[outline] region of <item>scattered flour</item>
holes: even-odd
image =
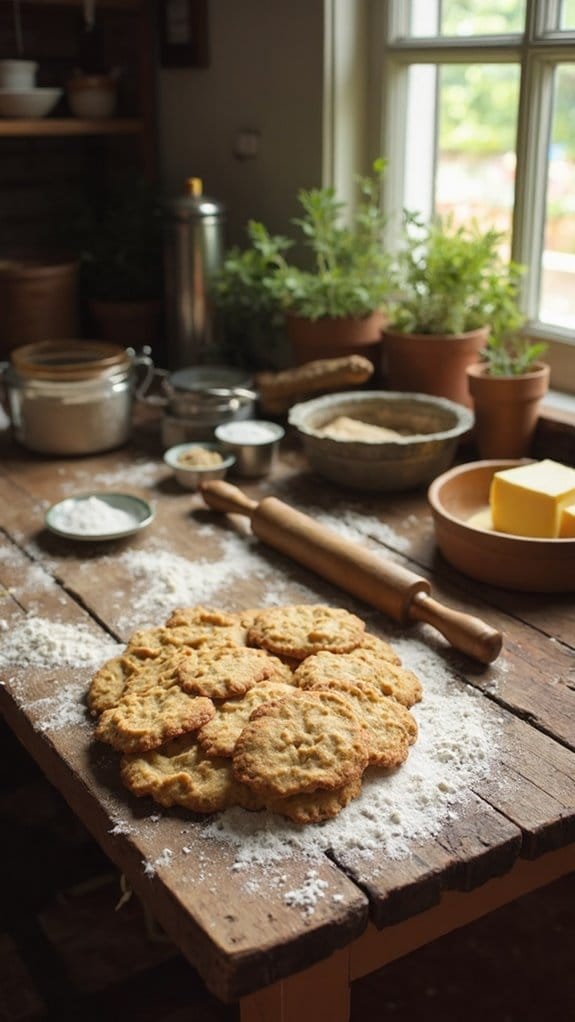
[[[302,885],[299,889],[293,889],[283,893],[283,900],[289,906],[301,908],[306,916],[314,913],[316,905],[319,899],[324,898],[329,885],[328,882],[319,878],[316,870],[310,869],[307,874]]]
[[[108,637],[95,634],[85,625],[59,622],[34,616],[28,616],[8,629],[4,629],[0,644],[0,666],[13,665],[17,666],[32,665],[47,667],[66,665],[89,667],[97,667],[107,659],[119,653],[124,647]]]
[[[250,536],[221,535],[217,559],[210,561],[203,558],[191,560],[163,549],[128,550],[113,560],[129,580],[130,599],[128,608],[123,594],[118,593],[118,607],[122,612],[118,622],[119,630],[128,633],[139,627],[161,624],[175,607],[200,603],[207,604],[220,602],[220,594],[229,593],[229,584],[235,579],[260,580],[262,593],[261,605],[276,604],[293,600],[297,585],[286,576],[280,576],[269,559],[269,554],[259,553],[259,542]],[[200,535],[209,538],[218,534],[213,527],[207,526],[200,530]],[[310,589],[300,586],[301,600],[310,600]],[[85,571],[93,570],[90,565],[86,565]]]
[[[384,545],[391,546],[400,551],[407,551],[410,546],[410,540],[400,535],[388,525],[371,516],[347,508],[341,513],[329,513],[321,511],[314,512],[313,516],[318,523],[330,528],[345,538],[358,543],[363,539],[373,539]]]
[[[165,467],[157,461],[147,460],[142,460],[118,465],[114,470],[94,474],[79,470],[65,487],[66,491],[77,490],[82,484],[84,478],[91,489],[101,486],[108,486],[112,487],[116,485],[147,487],[153,486],[164,473]],[[63,468],[62,475],[67,471]]]
[[[174,852],[169,848],[164,848],[158,857],[153,862],[145,861],[143,862],[144,870],[144,874],[149,877],[154,876],[158,868],[170,865],[173,859]]]

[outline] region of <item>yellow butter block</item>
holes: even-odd
[[[490,489],[490,504],[494,530],[521,536],[548,538],[558,538],[563,511],[575,503],[575,469],[549,459],[495,472]]]
[[[575,503],[562,511],[559,533],[559,538],[575,538]]]

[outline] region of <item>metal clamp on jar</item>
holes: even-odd
[[[106,451],[120,446],[128,441],[132,426],[132,406],[141,368],[144,372],[143,387],[153,375],[154,367],[147,348],[140,353],[107,342],[73,341],[48,341],[22,346],[12,351],[10,362],[2,365],[2,376],[7,406],[16,440],[30,450],[45,454],[66,455],[81,455]]]

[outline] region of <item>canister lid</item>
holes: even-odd
[[[130,367],[131,359],[130,353],[118,345],[102,342],[64,340],[66,341],[44,341],[21,346],[12,351],[10,357],[13,368],[20,374],[30,378],[60,381],[86,380],[110,375]]]
[[[224,204],[203,194],[203,182],[201,178],[192,176],[186,179],[185,186],[185,194],[168,201],[166,205],[167,212],[179,220],[184,220],[188,221],[210,217],[223,218],[225,211]]]

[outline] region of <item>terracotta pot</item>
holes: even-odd
[[[324,317],[314,320],[289,314],[286,317],[286,333],[291,348],[293,365],[300,365],[313,360],[359,354],[370,359],[378,371],[381,357],[381,332],[386,320],[383,312],[377,311],[363,318],[341,317],[336,318]]]
[[[14,349],[24,344],[75,337],[78,333],[78,262],[46,262],[26,260],[22,261],[8,261],[0,264],[0,356],[5,357]]]
[[[475,414],[474,438],[481,459],[504,458],[522,458],[529,454],[539,414],[540,404],[548,389],[550,372],[549,366],[538,362],[533,371],[521,375],[498,377],[488,375],[485,364],[479,363],[467,368],[467,380]]]
[[[383,330],[384,373],[390,390],[406,392],[419,392],[447,398],[463,405],[471,406],[466,374],[467,366],[478,362],[480,352],[485,346],[489,332],[489,326],[458,335],[412,334],[396,331],[391,327]]]
[[[161,308],[161,301],[156,299],[137,301],[91,301],[88,306],[95,322],[99,338],[125,347],[130,345],[136,349],[144,345],[153,346],[158,337]]]

